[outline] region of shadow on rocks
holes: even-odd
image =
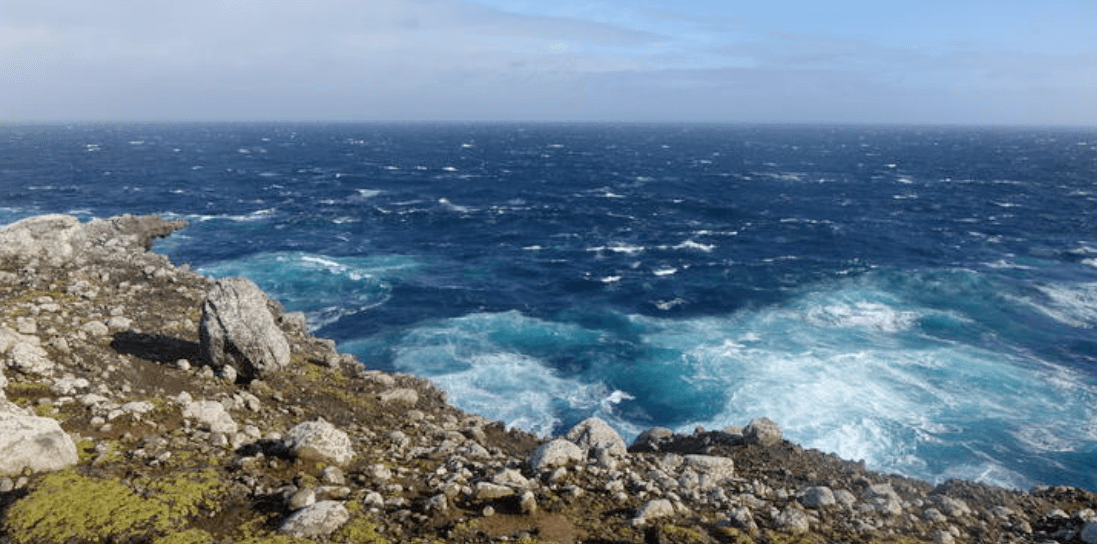
[[[115,334],[111,343],[111,347],[120,353],[131,355],[147,360],[162,363],[173,363],[180,359],[186,359],[192,361],[196,361],[200,358],[199,343],[180,339],[158,334],[145,334],[126,331]]]

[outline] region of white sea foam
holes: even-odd
[[[1062,323],[1079,328],[1092,328],[1097,325],[1097,283],[1084,283],[1082,284],[1047,284],[1036,287],[1046,296],[1047,300],[1038,301],[1030,298],[1024,301],[1046,315]]]
[[[672,267],[668,267],[664,268],[656,269],[652,271],[653,275],[661,277],[666,276],[674,275],[678,272],[678,268]]]
[[[454,212],[463,213],[469,213],[475,210],[467,206],[458,205],[453,203],[447,198],[438,198],[438,203],[447,209]]]
[[[646,247],[620,243],[614,243],[607,246],[590,247],[585,250],[589,252],[606,252],[619,253],[633,255],[641,253],[645,251]]]

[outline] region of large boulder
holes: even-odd
[[[48,354],[40,345],[39,339],[35,336],[21,334],[0,325],[0,361],[6,366],[24,374],[36,376],[45,376],[51,374],[54,368],[54,363],[48,358]]]
[[[610,454],[619,456],[627,454],[627,448],[625,442],[617,432],[604,421],[596,417],[592,417],[582,421],[574,426],[565,436],[570,441],[591,453],[605,452]]]
[[[36,472],[59,470],[75,465],[78,461],[77,449],[71,438],[54,419],[30,415],[17,406],[9,402],[0,400],[0,474],[17,474],[26,468]]]
[[[260,377],[265,373],[285,368],[290,362],[290,347],[285,335],[277,325],[270,310],[268,296],[252,282],[244,278],[226,278],[217,281],[204,301],[200,325],[200,350],[203,357],[214,367],[233,366],[239,375],[248,379]]]

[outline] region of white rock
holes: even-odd
[[[512,469],[504,469],[492,477],[491,483],[521,489],[529,489],[531,485],[530,481],[522,475],[519,471]]]
[[[302,459],[329,462],[340,465],[346,464],[354,458],[355,453],[348,435],[321,418],[315,421],[306,422],[299,424],[289,431],[284,440],[286,447],[296,456]]]
[[[698,473],[705,481],[704,487],[711,487],[734,478],[735,476],[733,459],[727,457],[693,454],[684,456],[684,463]]]
[[[637,512],[633,523],[643,524],[650,520],[659,518],[670,517],[675,514],[675,509],[673,504],[670,500],[664,499],[656,499],[644,503]]]
[[[107,336],[110,332],[110,331],[106,324],[100,321],[91,321],[84,324],[81,328],[84,332],[94,337],[100,337]]]
[[[565,439],[555,439],[542,445],[534,452],[529,461],[530,466],[536,470],[542,470],[549,468],[566,465],[572,462],[578,462],[583,460],[585,456],[584,451],[577,445]]]
[[[770,446],[779,443],[782,439],[782,433],[777,424],[766,418],[752,419],[742,433],[747,444],[758,444],[764,446]]]
[[[9,368],[25,374],[36,376],[47,376],[53,372],[55,365],[48,357],[47,352],[35,343],[25,342],[20,342],[11,347],[7,355]]]
[[[106,325],[109,329],[120,330],[129,330],[132,326],[132,320],[122,316],[114,316],[107,320]]]
[[[77,449],[72,439],[54,419],[29,415],[16,405],[0,400],[0,473],[17,474],[25,468],[35,471],[47,471],[58,470],[75,465],[78,461]]]
[[[594,452],[603,451],[613,455],[622,456],[627,454],[627,447],[624,441],[618,433],[604,421],[596,417],[592,417],[582,421],[574,426],[564,437],[581,448]]]
[[[390,404],[413,405],[417,404],[419,400],[419,396],[417,391],[409,388],[398,388],[379,394],[379,400],[383,403]]]
[[[290,516],[279,528],[279,532],[297,538],[325,539],[337,530],[350,519],[350,513],[341,502],[328,500],[314,503],[299,510]]]
[[[152,411],[155,407],[155,405],[148,401],[133,401],[128,403],[123,404],[120,408],[123,412],[140,416]]]
[[[489,482],[477,482],[474,488],[474,495],[477,500],[488,500],[511,496],[517,493],[512,487],[496,484]]]
[[[77,378],[70,376],[56,379],[50,387],[51,392],[60,396],[67,396],[75,394],[77,390],[84,389],[90,386],[89,380],[82,378]]]
[[[205,400],[188,403],[183,409],[183,417],[196,420],[205,428],[213,433],[220,433],[228,435],[235,434],[238,428],[236,423],[220,402]]]

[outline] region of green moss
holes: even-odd
[[[198,529],[192,529],[181,532],[173,533],[168,535],[154,540],[151,544],[213,544],[213,539],[212,535],[205,531]]]
[[[677,541],[695,543],[707,542],[709,539],[705,533],[697,529],[668,524],[661,528],[664,533]]]
[[[162,534],[168,530],[183,526],[202,509],[214,510],[218,504],[213,498],[222,485],[213,471],[183,474],[150,483],[145,497],[117,480],[95,479],[82,476],[71,469],[44,476],[31,493],[11,506],[5,517],[3,525],[14,541],[20,543],[66,542],[71,538],[88,541],[96,541]]]
[[[387,544],[390,542],[377,532],[377,524],[369,521],[361,517],[357,517],[344,525],[332,535],[332,540],[336,542],[341,542],[349,544]]]

